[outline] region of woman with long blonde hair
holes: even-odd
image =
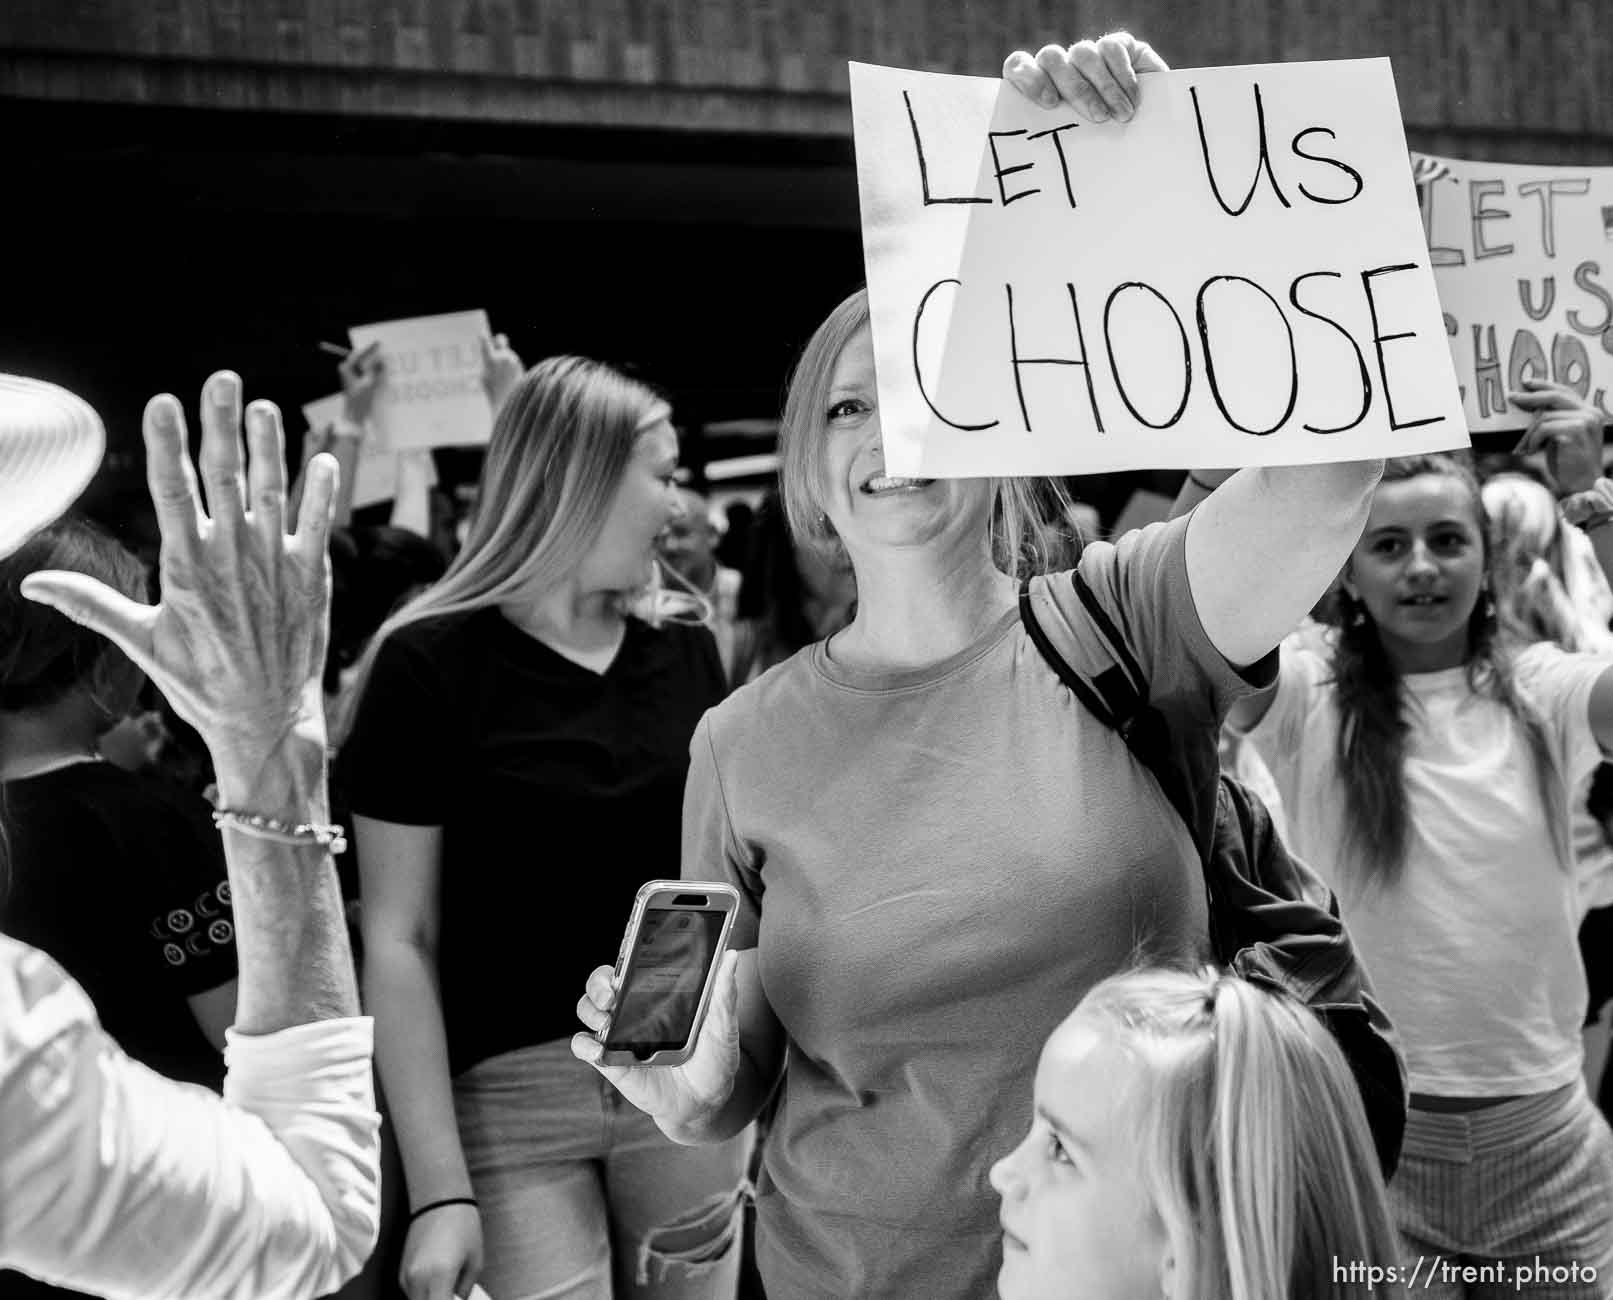
[[[1001,1300],[1157,1300],[1270,1300],[1401,1297],[1400,1251],[1361,1098],[1339,1047],[1314,1014],[1290,996],[1216,969],[1156,968],[1116,975],[1096,985],[1048,1039],[1037,1065],[1032,1126],[1020,1145],[991,1169],[991,1182],[1002,1198],[1003,1260],[998,1282]]]
[[[401,1272],[410,1300],[446,1300],[480,1280],[498,1300],[531,1296],[703,1298],[733,1293],[746,1138],[699,1151],[675,1146],[568,1053],[575,1003],[564,994],[603,944],[615,948],[640,883],[678,874],[680,809],[691,735],[701,715],[724,695],[724,674],[708,628],[675,616],[693,603],[660,589],[654,543],[682,508],[674,478],[679,446],[667,403],[646,386],[598,362],[564,356],[537,364],[498,409],[468,541],[442,580],[386,621],[372,643],[342,764],[355,817],[363,897],[363,989],[377,1025],[377,1057],[402,1156],[411,1210]]]

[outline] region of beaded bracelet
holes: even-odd
[[[216,827],[222,829],[226,827],[247,835],[279,843],[304,846],[314,845],[338,855],[346,851],[347,843],[341,827],[335,824],[301,823],[294,824],[258,814],[222,807],[215,787],[210,787],[207,793],[208,800],[213,806],[212,819]]]

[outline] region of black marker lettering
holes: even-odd
[[[1205,357],[1206,373],[1213,397],[1227,423],[1243,432],[1256,436],[1266,436],[1282,427],[1293,413],[1297,399],[1298,385],[1298,362],[1293,331],[1279,303],[1263,288],[1251,280],[1237,276],[1217,276],[1205,281],[1196,295],[1196,313],[1198,330]],[[1274,307],[1287,335],[1290,367],[1290,386],[1286,407],[1277,421],[1267,429],[1251,428],[1238,423],[1229,412],[1217,381],[1212,349],[1210,345],[1205,307],[1207,291],[1215,284],[1242,283],[1256,290]]]
[[[920,132],[909,93],[904,91],[903,96],[911,126],[920,175],[923,201],[925,206],[936,204],[966,204],[970,203],[987,204],[991,202],[990,198],[973,196],[936,198],[932,196],[929,183],[927,164]]]
[[[1012,196],[1008,194],[1003,184],[1004,177],[1020,172],[1031,169],[1035,163],[1025,163],[1006,168],[1002,166],[997,144],[998,139],[1026,135],[1025,129],[1010,131],[993,131],[988,133],[989,144],[994,166],[995,177],[1004,208],[1019,199],[1040,193],[1039,188],[1017,191]]]
[[[1137,421],[1152,429],[1163,429],[1175,425],[1184,413],[1191,389],[1192,375],[1192,361],[1188,334],[1176,311],[1167,298],[1155,288],[1145,283],[1132,281],[1120,284],[1111,293],[1106,301],[1103,318],[1104,337],[1111,373],[1122,401]],[[1116,299],[1126,290],[1141,290],[1154,296],[1169,311],[1178,330],[1182,349],[1183,376],[1180,401],[1173,412],[1162,422],[1157,423],[1150,420],[1140,412],[1127,393],[1116,359],[1110,327],[1110,318]]]
[[[937,418],[950,427],[962,431],[979,431],[995,427],[1000,422],[996,420],[981,424],[962,424],[949,419],[937,408],[926,390],[919,361],[919,335],[922,318],[931,297],[942,286],[949,284],[961,286],[961,281],[955,278],[938,281],[927,290],[920,302],[914,318],[912,352],[914,375],[921,396],[927,406]]]
[[[1338,332],[1350,346],[1356,359],[1362,391],[1362,404],[1358,413],[1349,423],[1327,428],[1302,424],[1306,431],[1323,435],[1341,432],[1357,427],[1366,417],[1371,406],[1373,392],[1369,370],[1362,351],[1348,330],[1334,319],[1305,306],[1299,299],[1300,285],[1305,281],[1320,277],[1342,280],[1340,272],[1318,271],[1300,275],[1293,280],[1290,289],[1289,299],[1294,308],[1306,316],[1328,325]],[[1449,320],[1449,329],[1454,332],[1455,322]]]
[[[1415,330],[1387,335],[1381,332],[1371,281],[1380,276],[1416,269],[1415,264],[1398,264],[1361,272],[1361,278],[1369,309],[1373,332],[1372,342],[1376,353],[1379,372],[1391,429],[1395,431],[1422,426],[1443,421],[1446,417],[1441,415],[1405,422],[1398,421],[1395,415],[1391,389],[1388,379],[1384,351],[1384,344],[1398,340],[1416,337]]]
[[[1342,161],[1323,155],[1308,153],[1299,146],[1306,136],[1319,133],[1336,139],[1335,131],[1321,126],[1314,126],[1298,132],[1291,143],[1291,150],[1299,157],[1312,161],[1320,162],[1336,168],[1350,177],[1354,183],[1354,191],[1343,197],[1328,197],[1312,193],[1301,181],[1298,187],[1300,192],[1313,202],[1325,204],[1345,204],[1355,199],[1364,191],[1364,181],[1360,173]]]
[[[1072,210],[1077,206],[1070,175],[1068,163],[1062,144],[1060,133],[1077,127],[1079,123],[1072,122],[1027,135],[1027,140],[1036,140],[1046,137],[1051,137],[1058,157],[1068,202]]]
[[[1099,433],[1104,432],[1090,369],[1086,359],[1087,350],[1074,285],[1066,282],[1081,356],[1075,359],[1046,357],[1021,358],[1018,351],[1017,333],[1014,315],[1012,285],[1006,285],[1011,356],[1015,385],[1026,433],[1032,432],[1021,377],[1022,366],[1042,364],[1078,366],[1082,368],[1094,422]]]
[[[1260,171],[1264,170],[1272,189],[1284,208],[1293,206],[1282,192],[1271,166],[1262,99],[1258,82],[1253,87],[1259,143],[1259,153],[1256,170],[1249,190],[1243,201],[1236,209],[1229,207],[1221,195],[1209,154],[1209,148],[1196,88],[1190,88],[1206,175],[1217,203],[1230,216],[1241,216],[1249,206],[1259,185]]]

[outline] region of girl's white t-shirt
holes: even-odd
[[[1292,640],[1285,644],[1276,699],[1250,737],[1273,773],[1286,811],[1290,846],[1337,892],[1343,916],[1406,1052],[1412,1092],[1451,1096],[1500,1096],[1546,1092],[1572,1081],[1581,1069],[1586,982],[1577,944],[1583,867],[1562,859],[1550,832],[1526,735],[1503,706],[1470,690],[1464,668],[1403,677],[1411,729],[1404,772],[1411,816],[1407,860],[1397,882],[1369,881],[1348,852],[1342,789],[1335,762],[1339,723],[1328,661]],[[1537,643],[1515,656],[1516,685],[1541,714],[1568,799],[1603,758],[1589,725],[1589,694],[1596,679],[1613,661]]]

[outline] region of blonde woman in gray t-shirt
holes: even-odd
[[[788,660],[708,713],[694,736],[684,827],[685,874],[731,879],[744,899],[715,1003],[691,1062],[675,1069],[603,1069],[604,1076],[678,1141],[703,1144],[742,1131],[781,1086],[758,1189],[757,1260],[770,1298],[872,1296],[975,1297],[990,1293],[1001,1258],[997,1203],[986,1178],[992,1162],[1019,1144],[1039,1045],[1088,990],[1142,953],[1181,960],[1202,948],[1206,922],[1197,854],[1182,823],[1115,734],[1084,713],[1041,658],[1017,619],[1017,578],[1047,571],[1029,481],[900,479],[885,474],[866,296],[858,292],[833,311],[808,344],[788,393],[782,438],[784,496],[797,537],[845,552],[854,568],[860,604],[850,626]],[[1379,462],[1242,471],[1192,516],[1085,548],[1078,569],[1122,629],[1159,705],[1213,730],[1233,701],[1270,677],[1266,656],[1323,592],[1361,531]],[[1055,95],[1095,119],[1131,117],[1141,74],[1165,67],[1146,45],[1118,35],[1009,58],[1006,76],[1033,99]],[[1039,578],[1031,590],[1039,618],[1077,657],[1092,644],[1067,572]],[[610,1010],[610,967],[593,973],[578,1015],[596,1029]],[[573,1050],[594,1061],[598,1043],[579,1034]]]

